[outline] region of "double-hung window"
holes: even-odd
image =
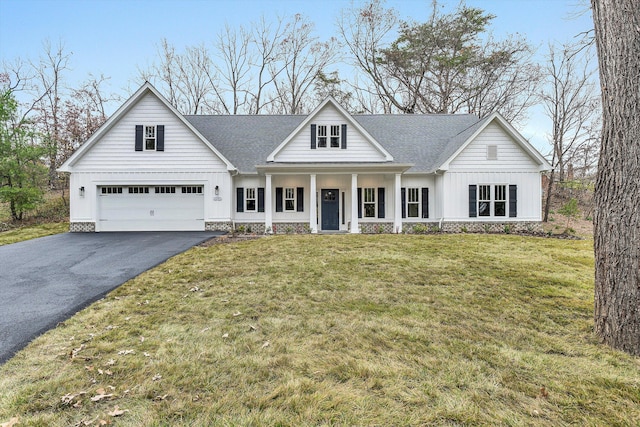
[[[327,126],[325,125],[318,125],[317,130],[317,142],[318,140],[317,146],[320,148],[326,148],[327,146]]]
[[[256,198],[256,189],[254,188],[246,188],[245,191],[245,210],[248,212],[255,212],[256,210],[257,205]]]
[[[296,189],[294,188],[285,188],[284,195],[284,203],[285,211],[296,211]]]
[[[333,148],[339,148],[340,146],[340,125],[331,125],[330,128],[331,132],[330,141],[330,147]]]
[[[376,217],[376,188],[363,188],[363,212],[365,218],[371,218]]]
[[[494,185],[494,211],[493,216],[506,216],[506,205],[507,201],[506,190],[506,185]]]
[[[420,215],[420,188],[407,188],[407,217],[412,218],[418,218]]]
[[[148,126],[144,126],[144,144],[145,150],[156,150],[156,126],[150,126],[146,125]]]
[[[478,216],[491,216],[491,185],[478,185]]]
[[[507,196],[506,185],[478,185],[478,216],[506,216],[507,208]]]

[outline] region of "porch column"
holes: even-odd
[[[358,174],[352,174],[351,191],[351,224],[350,233],[359,233],[358,212],[358,199],[357,195],[358,181]]]
[[[265,232],[271,233],[273,224],[272,215],[273,210],[272,209],[272,175],[266,173],[265,178],[266,178],[265,187]]]
[[[318,232],[317,225],[317,197],[316,178],[316,174],[310,174],[310,180],[309,215],[310,213],[309,224],[311,233],[315,234]]]
[[[395,174],[394,199],[394,233],[402,233],[402,211],[401,188],[401,173]]]

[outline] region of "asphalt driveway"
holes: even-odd
[[[69,233],[54,235],[0,247],[0,364],[4,363],[33,339],[130,279],[201,242],[220,234],[215,232],[128,232],[124,233]]]

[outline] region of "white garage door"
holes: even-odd
[[[98,218],[97,231],[204,231],[204,205],[203,186],[182,185],[164,186],[135,186],[104,186],[98,187]]]

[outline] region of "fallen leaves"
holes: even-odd
[[[135,351],[131,349],[127,350],[122,350],[118,352],[118,355],[126,355],[135,354]]]
[[[113,397],[115,395],[112,393],[106,393],[106,392],[103,388],[99,388],[96,392],[97,394],[92,397],[91,396],[91,401],[96,402]]]
[[[7,422],[0,424],[0,427],[12,427],[16,425],[19,421],[19,417],[13,417]]]
[[[112,411],[106,413],[110,416],[115,417],[123,415],[125,412],[129,412],[129,410],[127,409],[123,409],[125,410],[120,409],[118,405],[115,405]]]

